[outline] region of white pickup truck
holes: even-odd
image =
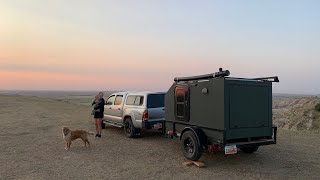
[[[105,103],[105,108],[104,112],[103,125],[108,124],[118,127],[124,127],[124,131],[127,137],[132,138],[139,134],[141,129],[149,129],[162,130],[164,119],[164,105],[165,93],[161,92],[153,93],[155,92],[118,92],[110,95],[107,99]]]

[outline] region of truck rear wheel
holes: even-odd
[[[244,152],[245,153],[249,153],[247,154],[255,152],[258,150],[259,146],[254,146],[250,145],[252,146],[249,145],[248,146],[240,147],[240,150]]]
[[[133,125],[131,118],[126,118],[124,122],[124,131],[127,137],[132,138],[135,136],[135,127]]]
[[[201,157],[202,153],[202,149],[201,149],[198,141],[195,134],[191,131],[187,131],[182,135],[181,142],[181,147],[184,155],[187,159],[195,161],[199,159]]]

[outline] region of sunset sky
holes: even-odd
[[[223,1],[156,0],[96,0],[92,1],[72,0],[0,0],[0,90],[134,90],[149,90],[166,91],[172,83],[174,77],[209,73],[217,71],[219,67],[231,70],[231,76],[242,77],[280,76],[280,83],[274,85],[274,93],[289,93],[320,94],[320,1],[302,0],[298,1],[290,0],[275,0],[263,1],[245,0]]]

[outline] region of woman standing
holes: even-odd
[[[103,98],[103,92],[99,92],[99,93],[96,97],[92,104],[95,111],[94,114],[95,123],[96,131],[96,137],[101,137],[102,126],[101,126],[103,115],[104,117],[104,106],[105,100]]]

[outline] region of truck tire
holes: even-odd
[[[124,131],[127,137],[132,138],[135,136],[135,127],[133,125],[131,118],[126,118],[124,122]]]
[[[248,154],[256,152],[258,150],[259,146],[254,146],[250,145],[252,146],[249,145],[247,146],[239,147],[241,148],[239,149],[245,153],[249,153]]]
[[[198,141],[195,134],[191,131],[190,130],[183,133],[181,140],[181,146],[184,156],[188,159],[194,161],[198,160],[201,157],[202,153],[202,149],[201,149]]]
[[[106,124],[102,121],[101,122],[101,128],[104,129],[106,128]]]

